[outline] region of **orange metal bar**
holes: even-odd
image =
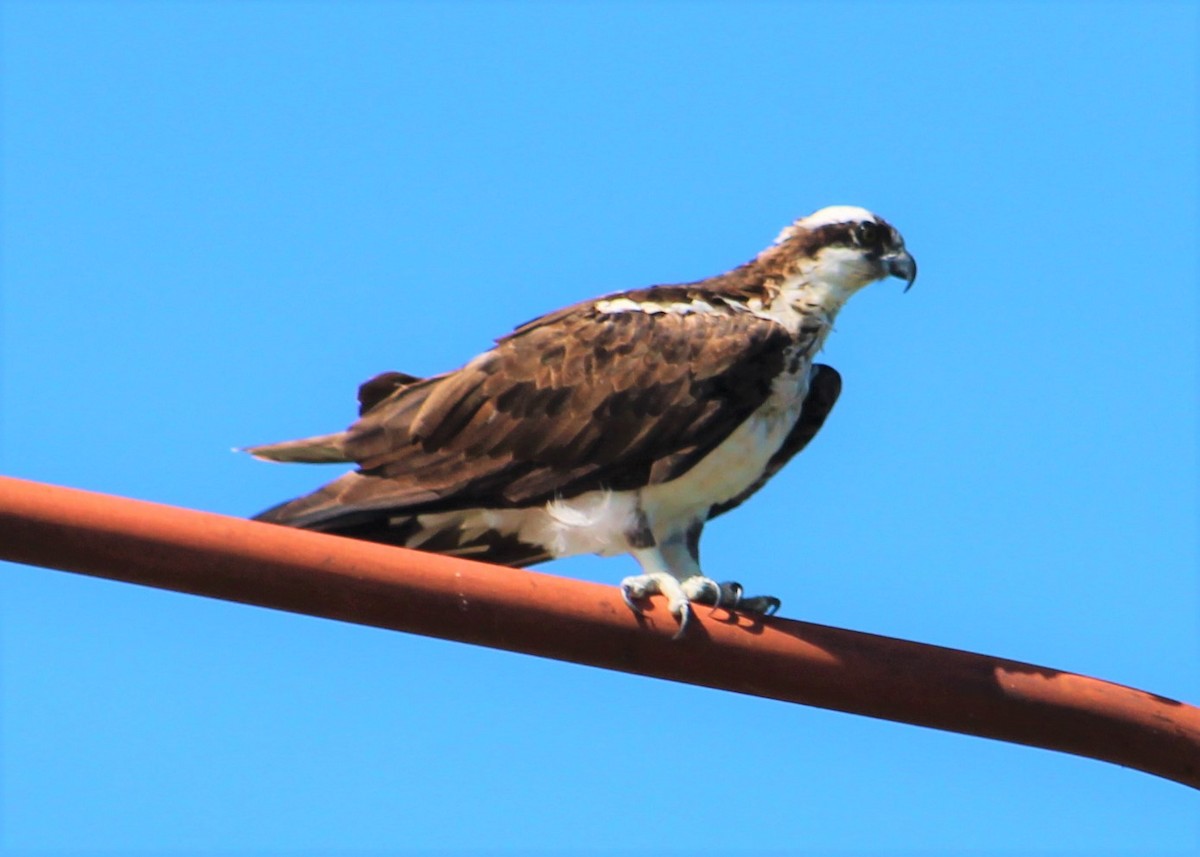
[[[1125,765],[1200,788],[1200,709],[1124,686],[1044,667],[779,618],[753,619],[700,609],[684,640],[672,640],[677,627],[659,598],[640,620],[627,609],[615,587],[445,557],[122,498],[0,477],[0,558],[255,605],[427,635],[1057,750]]]

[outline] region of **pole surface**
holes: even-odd
[[[657,596],[640,619],[631,613],[614,587],[0,476],[0,559],[260,606],[425,635],[1066,752],[1130,767],[1200,788],[1200,709],[1129,687],[1035,665],[775,617],[759,618],[698,609],[683,640],[672,640],[678,625]]]

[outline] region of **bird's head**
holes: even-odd
[[[860,207],[839,205],[823,208],[787,226],[772,245],[760,255],[760,259],[770,258],[787,265],[807,288],[819,292],[822,304],[828,301],[839,306],[850,295],[869,283],[892,276],[906,280],[906,292],[915,279],[917,270],[915,261],[905,248],[903,239],[897,230],[882,218]]]

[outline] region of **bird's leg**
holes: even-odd
[[[656,546],[634,550],[633,554],[642,566],[643,574],[627,577],[621,583],[622,595],[630,609],[639,614],[643,611],[637,601],[653,594],[662,594],[667,597],[669,611],[681,622],[676,638],[684,635],[692,609],[689,602],[754,614],[771,615],[781,606],[779,599],[769,596],[744,597],[742,584],[734,582],[719,583],[701,572],[695,547],[696,539],[681,535]]]

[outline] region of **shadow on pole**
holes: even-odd
[[[1200,708],[1149,693],[1081,675],[993,657],[797,621],[698,610],[685,640],[672,640],[677,626],[660,597],[635,618],[614,587],[0,476],[0,559],[321,617],[425,635],[1066,752],[1126,766],[1200,788]]]

